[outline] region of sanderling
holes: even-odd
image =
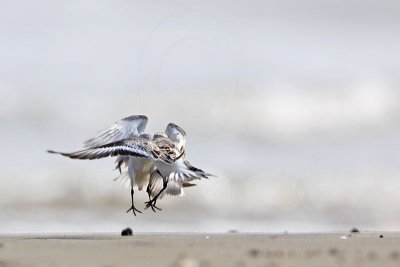
[[[139,169],[143,167],[137,164],[138,160],[146,161],[145,167],[151,164],[154,168],[148,167],[146,169],[146,179],[143,184],[148,183],[147,190],[149,200],[146,204],[146,208],[151,207],[154,212],[155,209],[162,210],[155,205],[156,200],[150,204],[152,198],[156,197],[162,199],[165,195],[180,196],[184,195],[183,187],[188,187],[196,185],[189,182],[196,179],[190,176],[186,176],[182,178],[177,178],[177,174],[169,174],[167,186],[163,191],[164,179],[156,172],[156,168],[152,160],[146,159],[139,159],[134,157],[122,156],[118,156],[117,161],[117,169],[124,163],[128,168],[128,172],[123,173],[114,180],[123,180],[128,177],[132,177],[132,170]],[[164,132],[156,133],[152,138],[149,134],[145,138],[155,140],[159,138],[169,138],[181,153],[183,158],[185,154],[186,133],[182,128],[173,123],[169,123]],[[136,165],[133,161],[136,161]]]
[[[170,123],[166,129],[165,134],[157,134],[151,139],[143,134],[147,121],[147,117],[141,116],[142,123],[135,123],[136,127],[131,128],[124,122],[121,128],[121,123],[124,119],[114,124],[111,128],[100,133],[97,137],[93,138],[86,142],[87,148],[80,151],[69,153],[58,152],[50,150],[47,152],[59,154],[75,159],[97,159],[110,156],[117,156],[121,158],[117,159],[119,169],[122,163],[128,161],[128,173],[129,171],[129,162],[132,157],[139,160],[131,164],[131,169],[137,174],[141,172],[143,183],[140,183],[140,191],[147,180],[148,184],[147,191],[153,198],[146,202],[146,208],[150,207],[154,210],[157,199],[165,193],[176,194],[177,190],[182,191],[182,187],[193,186],[188,182],[196,179],[207,178],[211,175],[191,165],[184,157],[185,151],[185,131],[177,125]],[[140,212],[134,207],[133,196],[133,187],[138,181],[133,179],[130,174],[131,186],[131,192],[132,206],[128,211],[133,210],[134,215],[136,211]],[[127,136],[126,129],[134,130],[135,134],[117,141],[111,141],[112,137],[118,138]],[[160,175],[162,179],[162,189],[155,186],[160,179],[153,178],[156,174]],[[171,180],[170,189],[166,188]],[[101,144],[107,141],[112,142],[105,144]]]
[[[94,137],[89,139],[84,142],[84,147],[88,149],[107,144],[111,142],[115,142],[123,139],[135,137],[140,137],[147,138],[148,135],[144,132],[148,122],[148,118],[143,115],[133,115],[117,121],[109,127],[102,130]],[[150,176],[146,174],[153,171],[153,166],[152,162],[144,158],[132,158],[128,156],[119,156],[116,161],[120,161],[125,159],[130,161],[133,168],[131,169],[129,174],[130,182],[131,207],[127,211],[128,213],[131,209],[133,213],[136,217],[136,211],[140,213],[142,212],[134,207],[134,188],[137,186],[140,191],[145,182],[146,186]],[[118,167],[121,173],[121,163]]]
[[[176,161],[177,166],[186,166],[193,169],[195,175],[192,173],[186,173],[179,171],[173,171],[166,177],[161,175],[155,170],[152,174],[148,183],[147,192],[149,196],[149,200],[146,204],[146,209],[151,207],[154,212],[154,208],[160,209],[155,206],[157,199],[166,196],[164,195],[180,196],[184,195],[183,187],[188,187],[196,185],[190,182],[196,179],[207,178],[212,175],[205,172],[199,169],[195,170],[196,168],[191,165],[185,158],[186,132],[180,127],[173,123],[169,123],[165,130],[165,134],[161,133],[158,137],[155,134],[155,138],[167,138],[173,142],[178,150],[181,152],[181,156]]]

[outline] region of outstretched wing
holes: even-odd
[[[136,137],[143,133],[147,124],[148,120],[147,116],[141,115],[134,115],[122,119],[116,122],[108,128],[100,131],[96,136],[84,142],[84,148],[92,148],[104,145],[109,143],[118,141],[124,139]]]
[[[163,155],[162,151],[152,141],[140,138],[131,138],[113,142],[108,144],[74,152],[69,153],[59,152],[51,150],[48,150],[49,153],[53,153],[58,154],[75,159],[86,159],[90,160],[102,158],[112,156],[125,156],[142,157],[147,158],[151,160],[162,160],[167,163],[172,163],[172,161],[167,161]]]

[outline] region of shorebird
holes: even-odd
[[[177,193],[182,194],[182,187],[193,186],[188,182],[196,179],[207,178],[211,175],[191,165],[185,158],[185,138],[186,134],[184,130],[173,123],[169,123],[164,133],[155,134],[153,138],[143,133],[148,119],[144,116],[139,116],[143,123],[135,123],[136,126],[140,125],[140,131],[134,131],[135,135],[124,133],[125,129],[132,129],[131,124],[127,124],[121,123],[124,119],[116,123],[109,129],[102,132],[98,136],[87,141],[87,148],[80,151],[69,153],[59,152],[48,150],[49,153],[55,153],[75,159],[97,159],[110,156],[118,156],[117,161],[117,168],[120,168],[123,163],[128,163],[128,174],[131,181],[131,194],[132,206],[128,211],[132,210],[135,215],[135,211],[141,212],[135,208],[133,200],[133,186],[137,184],[140,191],[147,181],[147,191],[149,195],[149,201],[146,202],[146,208],[150,207],[154,210],[157,199],[166,194],[176,195]],[[117,141],[113,141],[109,136],[123,137],[127,137]],[[161,177],[162,185],[162,189],[159,185],[161,179],[156,177],[157,173]],[[135,175],[129,175],[129,166]],[[107,140],[112,142],[105,144],[101,144]],[[141,182],[138,182],[138,177],[142,177]],[[167,188],[170,181],[170,189]],[[139,130],[139,127],[132,127]]]
[[[162,199],[165,195],[180,196],[184,195],[183,187],[188,187],[196,185],[189,182],[194,180],[187,176],[185,180],[178,180],[173,176],[168,177],[168,182],[167,187],[163,191],[163,179],[156,171],[156,167],[153,161],[146,158],[140,158],[129,156],[123,156],[119,155],[116,160],[116,169],[118,169],[121,175],[113,180],[118,180],[122,181],[126,179],[130,179],[132,185],[133,180],[137,186],[140,192],[147,183],[147,192],[150,200],[144,204],[146,204],[145,210],[150,207],[155,213],[155,209],[162,210],[155,205],[157,199],[158,198]],[[164,132],[157,133],[152,136],[149,134],[140,134],[140,137],[149,140],[155,140],[161,138],[168,138],[184,156],[185,153],[186,133],[181,127],[173,123],[169,123]],[[121,168],[122,164],[129,168],[127,172],[122,173]],[[149,204],[153,197],[155,200],[153,205]],[[158,197],[154,198],[159,194],[160,193]]]
[[[164,171],[164,174],[158,171],[160,167],[158,167],[152,174],[148,183],[147,192],[149,196],[149,201],[146,202],[145,209],[151,207],[154,212],[154,208],[159,209],[156,205],[157,199],[167,195],[171,195],[175,196],[184,194],[183,188],[196,185],[190,182],[197,179],[207,178],[214,175],[204,172],[204,171],[193,166],[185,159],[186,132],[179,126],[173,123],[168,123],[164,133],[155,134],[153,140],[161,139],[162,140],[167,138],[173,144],[180,154],[174,161],[176,170],[168,170]],[[190,172],[185,171],[185,168],[189,168]]]
[[[134,170],[141,167],[137,162],[142,161],[146,167],[147,178],[143,183],[148,185],[146,190],[149,197],[149,201],[157,195],[163,188],[163,178],[156,172],[156,168],[152,160],[142,158],[140,159],[134,157],[124,156],[118,156],[116,162],[116,169],[119,169],[121,175],[113,180],[116,180],[122,181],[132,177],[134,173]],[[157,133],[152,136],[148,134],[146,136],[142,135],[145,139],[154,140],[161,138],[168,138],[184,156],[185,151],[186,133],[182,128],[173,123],[169,123],[164,132]],[[174,177],[168,177],[168,183],[165,189],[159,196],[160,199],[166,195],[170,195],[175,196],[184,194],[183,187],[195,186],[186,180],[181,182],[175,181]],[[146,209],[150,206],[154,212],[155,209],[162,210],[156,206],[154,201],[154,205],[146,205]],[[121,171],[121,167],[123,164],[128,167],[128,171],[123,173]],[[138,190],[142,190],[141,186]]]
[[[87,149],[93,148],[113,142],[128,138],[137,137],[148,138],[149,135],[144,132],[148,122],[148,118],[143,115],[133,115],[119,120],[110,126],[98,132],[96,136],[85,141],[83,146]],[[154,168],[150,161],[144,158],[131,158],[127,156],[120,156],[130,161],[131,168],[129,170],[130,186],[131,206],[126,212],[132,211],[136,217],[136,212],[142,213],[134,206],[134,188],[137,187],[140,191],[143,186],[147,185],[150,176],[147,172],[152,172]]]

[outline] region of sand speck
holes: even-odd
[[[254,248],[255,249],[252,249],[248,252],[250,257],[256,258],[257,257],[260,255],[260,251],[259,250]]]

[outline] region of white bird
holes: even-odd
[[[198,172],[194,175],[186,174],[180,171],[173,171],[167,176],[163,176],[156,172],[151,175],[147,190],[149,196],[149,200],[146,204],[146,208],[151,207],[154,212],[154,208],[160,209],[155,206],[155,205],[158,198],[162,199],[165,195],[180,196],[184,195],[183,187],[190,187],[196,185],[190,182],[196,179],[207,178],[212,175],[204,172],[198,168]],[[196,167],[191,166],[189,162],[185,160],[185,155],[186,133],[182,128],[175,124],[169,123],[165,130],[165,134],[161,133],[157,136],[156,134],[154,138],[169,138],[179,151],[180,151],[181,155],[179,159],[174,163],[178,166],[186,165],[195,168]],[[167,184],[165,188],[165,183]]]
[[[115,142],[123,139],[135,137],[140,137],[147,138],[148,135],[144,133],[146,127],[149,119],[143,115],[132,115],[116,122],[109,127],[99,132],[95,137],[91,138],[84,142],[84,148],[91,148],[107,144],[111,142]],[[120,156],[129,161],[129,169],[128,169],[130,181],[131,206],[127,211],[128,213],[131,209],[135,216],[137,212],[141,213],[142,212],[134,207],[134,188],[137,187],[140,191],[145,184],[146,186],[150,177],[150,173],[155,170],[150,160],[143,158],[124,156]]]
[[[156,171],[156,167],[153,161],[146,158],[140,158],[129,156],[118,156],[116,160],[116,169],[119,169],[121,175],[113,180],[123,180],[127,178],[136,182],[139,192],[147,185],[147,192],[150,200],[159,194],[158,198],[162,199],[165,195],[180,196],[184,194],[183,187],[188,187],[196,185],[189,182],[194,179],[185,178],[187,179],[181,180],[177,179],[173,176],[168,177],[168,182],[167,186],[163,191],[163,179]],[[141,134],[140,137],[149,140],[155,140],[159,138],[169,138],[179,151],[184,154],[185,153],[186,133],[182,128],[173,123],[169,123],[164,132],[157,133],[152,136],[149,134]],[[154,201],[154,205],[146,205],[146,208],[151,207],[154,212],[155,209],[162,210],[156,206]],[[123,164],[128,167],[128,171],[124,173],[121,172],[121,167]]]
[[[146,208],[150,207],[154,210],[157,199],[167,193],[173,195],[183,191],[181,187],[192,186],[189,182],[195,179],[207,178],[211,175],[191,165],[184,157],[185,151],[185,130],[174,124],[169,124],[166,129],[166,134],[155,134],[151,141],[149,136],[144,136],[140,131],[136,131],[139,136],[130,136],[123,139],[105,144],[102,142],[112,140],[107,136],[128,136],[122,131],[130,127],[119,127],[115,125],[121,125],[120,121],[113,125],[110,129],[102,132],[99,136],[92,139],[87,142],[87,149],[70,153],[57,152],[49,150],[48,152],[60,154],[72,158],[91,160],[111,156],[118,156],[117,161],[117,168],[119,168],[123,162],[128,162],[128,172],[131,183],[132,208],[133,212],[138,211],[134,206],[133,201],[133,186],[137,184],[140,191],[147,181],[148,184],[147,191],[153,198],[146,202]],[[161,176],[162,184],[162,188],[158,187],[160,179],[155,177],[156,173]],[[138,183],[137,176],[142,176],[144,183]],[[129,166],[135,175],[129,174]],[[169,181],[171,184],[170,189],[167,189]],[[143,132],[147,119],[146,117],[146,122],[141,129]],[[142,126],[144,124],[134,124]]]

